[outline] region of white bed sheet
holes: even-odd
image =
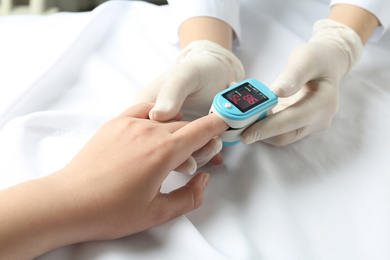
[[[339,110],[330,129],[285,147],[275,147],[262,143],[246,146],[241,144],[223,149],[224,165],[204,167],[212,174],[202,207],[196,211],[144,232],[114,241],[84,243],[61,248],[43,255],[39,259],[234,259],[390,259],[390,162],[389,157],[390,129],[390,32],[379,43],[367,45],[361,61],[341,83]],[[0,17],[0,190],[28,179],[44,176],[62,167],[69,161],[100,125],[130,106],[137,91],[145,86],[171,64],[179,51],[168,8],[139,2],[110,1],[89,13],[64,13],[48,16]],[[248,78],[256,78],[269,86],[282,70],[291,51],[310,37],[311,27],[315,20],[327,16],[328,2],[319,0],[278,1],[258,1],[258,6],[247,6],[241,10],[242,28],[242,41],[234,51],[244,64]],[[162,187],[167,191],[184,184],[190,177],[172,172]]]

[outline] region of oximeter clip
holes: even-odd
[[[222,139],[224,146],[231,146],[241,142],[241,135],[249,126],[262,119],[265,118],[268,113],[278,102],[278,98],[270,89],[260,82],[255,79],[247,79],[217,94],[214,98],[210,113],[214,113],[226,122],[230,127],[229,129],[220,135]]]

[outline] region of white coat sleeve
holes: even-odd
[[[240,0],[168,0],[170,10],[175,20],[175,24],[178,29],[181,24],[186,20],[193,17],[205,16],[219,19],[225,22],[231,26],[234,32],[234,37],[239,40],[241,36],[240,21],[239,15],[240,11]]]
[[[373,14],[377,17],[380,22],[380,25],[370,38],[370,41],[376,41],[380,39],[385,32],[389,29],[390,25],[390,0],[331,0],[331,6],[338,4],[349,4],[353,5],[358,6],[365,9]]]

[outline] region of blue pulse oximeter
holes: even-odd
[[[213,104],[210,110],[210,113],[215,113],[231,127],[225,132],[221,136],[224,146],[231,146],[239,143],[241,139],[241,135],[244,131],[247,128],[254,123],[264,118],[267,114],[278,102],[278,97],[268,88],[263,84],[255,79],[247,79],[219,93],[214,97]]]

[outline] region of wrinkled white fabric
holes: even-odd
[[[313,135],[286,147],[275,147],[260,142],[247,146],[241,144],[223,149],[224,165],[208,166],[201,170],[211,172],[211,178],[204,197],[204,204],[196,211],[144,232],[113,241],[83,243],[58,249],[38,258],[42,260],[94,259],[105,260],[150,259],[339,259],[390,259],[390,184],[388,147],[390,142],[390,90],[388,86],[390,79],[390,35],[385,33],[378,43],[368,43],[360,61],[340,83],[339,96],[339,108],[329,129]],[[179,46],[170,43],[170,36],[177,33],[168,9],[134,1],[110,1],[90,13],[72,14],[59,14],[47,17],[0,17],[0,97],[2,101],[0,105],[0,185],[2,189],[22,181],[46,175],[58,169],[68,162],[101,124],[130,106],[138,91],[172,65],[180,51]],[[257,1],[242,7],[242,43],[233,51],[243,64],[248,78],[255,78],[269,86],[282,71],[291,52],[310,38],[314,22],[328,14],[328,1],[305,0],[277,1]],[[161,187],[167,192],[184,184],[190,177],[173,171]]]

